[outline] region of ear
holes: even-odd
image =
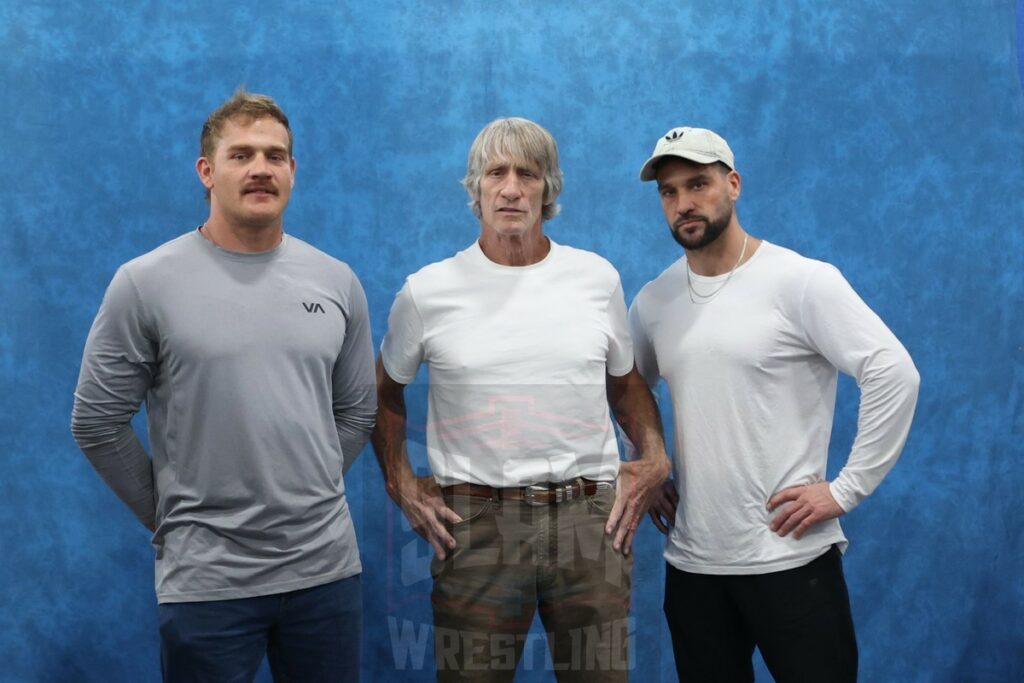
[[[294,188],[297,165],[295,157],[290,156],[290,179],[291,187]]]
[[[729,184],[729,197],[735,202],[739,197],[741,193],[742,181],[740,174],[736,170],[731,170],[727,176],[727,180]]]
[[[213,185],[212,172],[212,165],[206,157],[201,157],[196,161],[195,168],[201,182],[207,190],[211,190]]]

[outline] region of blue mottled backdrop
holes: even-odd
[[[368,291],[376,341],[383,334],[389,304],[407,273],[467,246],[478,230],[459,185],[468,146],[481,125],[500,115],[524,115],[548,126],[560,143],[565,174],[564,211],[547,228],[557,240],[597,251],[620,267],[628,298],[680,254],[668,236],[653,189],[636,176],[656,137],[679,123],[715,127],[731,141],[745,180],[739,215],[752,233],[836,264],[908,347],[924,377],[918,415],[902,460],[875,495],[843,521],[852,543],[846,564],[861,649],[862,681],[1024,681],[1024,608],[1021,441],[1024,436],[1024,127],[1022,123],[1022,6],[1009,0],[848,0],[537,3],[431,2],[114,2],[3,0],[0,4],[0,150],[0,455],[0,681],[158,681],[158,647],[151,550],[146,533],[97,478],[69,437],[69,413],[83,342],[106,285],[118,264],[200,224],[207,210],[193,167],[204,116],[240,84],[275,96],[292,118],[299,166],[286,229],[352,264]],[[347,478],[365,566],[365,681],[431,681],[426,545],[416,542],[385,495],[373,456],[366,452]],[[635,679],[674,681],[670,647],[660,612],[662,569],[657,532],[647,523],[639,539],[635,584]],[[857,387],[842,382],[833,441],[833,471],[845,455],[855,428]],[[529,640],[522,681],[551,680],[541,639]]]

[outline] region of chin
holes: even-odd
[[[262,229],[272,225],[280,220],[282,215],[279,211],[274,213],[263,213],[249,214],[243,218],[243,223],[254,229]]]
[[[685,249],[692,250],[700,247],[701,245],[703,235],[683,235],[679,232],[672,230],[671,233],[676,242]]]
[[[529,232],[528,228],[524,226],[517,226],[515,227],[496,227],[492,229],[498,236],[512,238],[523,237]]]

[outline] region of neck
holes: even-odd
[[[212,214],[201,228],[201,233],[215,245],[225,250],[244,253],[254,253],[270,251],[281,243],[283,236],[283,228],[280,220],[270,224],[254,226],[232,224],[217,218]]]
[[[703,276],[718,276],[729,272],[749,260],[762,240],[748,236],[737,221],[733,221],[720,237],[713,242],[700,249],[686,251],[686,256],[691,272]],[[745,238],[747,242],[745,253],[743,249]],[[741,252],[743,255],[740,261]]]
[[[488,259],[500,265],[521,267],[537,263],[544,259],[550,251],[550,242],[541,230],[531,231],[522,235],[502,235],[492,230],[485,229],[482,233],[479,242],[480,248]]]

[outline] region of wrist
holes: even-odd
[[[404,467],[400,465],[390,470],[386,478],[385,484],[387,493],[393,500],[397,501],[402,498],[402,492],[415,485],[415,477],[411,471],[407,464]]]

